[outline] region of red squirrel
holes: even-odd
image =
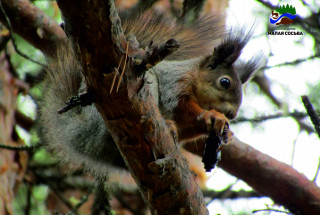
[[[179,49],[168,56],[164,60],[148,70],[145,75],[146,83],[150,85],[151,91],[164,118],[173,121],[177,128],[179,142],[186,142],[198,138],[211,132],[221,134],[228,125],[229,120],[236,117],[242,98],[242,85],[247,81],[259,67],[259,56],[247,62],[242,62],[238,59],[242,50],[250,39],[250,34],[241,29],[237,30],[226,31],[224,26],[218,17],[210,16],[202,17],[191,25],[183,25],[165,14],[153,14],[149,12],[133,17],[121,16],[122,26],[126,35],[134,34],[141,47],[147,47],[152,40],[154,46],[164,43],[169,39],[173,38],[180,43]],[[66,42],[58,47],[55,55],[48,56],[47,77],[44,84],[44,98],[41,104],[41,112],[42,136],[47,146],[63,161],[70,164],[83,164],[87,169],[99,174],[105,174],[112,165],[124,167],[124,162],[110,134],[106,128],[103,120],[94,106],[76,107],[60,115],[56,114],[57,110],[64,106],[69,97],[77,95],[85,90],[81,64],[76,58],[70,42]]]

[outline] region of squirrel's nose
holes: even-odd
[[[237,113],[238,112],[231,111],[229,111],[225,114],[228,119],[234,119],[236,117]]]

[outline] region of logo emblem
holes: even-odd
[[[296,8],[291,5],[287,4],[286,6],[281,6],[277,9],[274,11],[272,11],[270,18],[270,23],[274,25],[288,25],[293,23],[294,22],[293,20],[296,16]]]

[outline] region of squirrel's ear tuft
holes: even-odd
[[[240,79],[242,84],[243,84],[250,80],[258,70],[259,69],[264,66],[265,66],[267,59],[263,54],[259,54],[257,55],[248,61],[240,60],[238,60],[235,64],[235,68],[238,73]]]
[[[224,64],[229,65],[231,66],[239,57],[243,49],[250,39],[252,34],[252,30],[251,30],[246,33],[245,32],[246,30],[242,28],[238,29],[231,29],[227,36],[226,37],[218,46],[214,48],[214,51],[210,59],[210,63],[209,64],[214,68],[218,65],[223,63]]]

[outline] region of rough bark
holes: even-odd
[[[12,146],[17,146],[24,143],[19,139],[14,138],[14,134],[15,118],[14,116],[16,108],[16,101],[17,95],[20,90],[19,87],[15,83],[15,78],[11,74],[9,69],[9,65],[5,56],[4,50],[0,54],[0,144]],[[0,149],[0,214],[9,215],[13,214],[12,202],[14,197],[15,191],[16,186],[21,182],[25,172],[26,168],[27,160],[27,156],[26,152],[21,152],[3,149]]]
[[[125,158],[133,159],[127,162],[136,180],[140,181],[139,185],[145,198],[149,200],[156,196],[166,197],[164,192],[162,196],[157,192],[166,186],[163,182],[169,174],[170,165],[163,165],[170,161],[184,164],[174,145],[163,120],[154,106],[153,100],[147,94],[147,90],[140,89],[140,97],[131,95],[133,89],[122,86],[118,94],[108,94],[110,83],[113,74],[103,75],[98,71],[109,72],[118,61],[120,55],[124,52],[126,41],[122,40],[115,46],[111,38],[110,25],[106,9],[110,6],[99,7],[99,1],[90,1],[91,5],[80,5],[82,1],[66,0],[60,3],[64,15],[69,15],[69,25],[74,24],[75,28],[71,35],[76,38],[75,43],[79,44],[83,63],[88,74],[93,74],[88,79],[88,87],[96,93],[98,108],[106,120],[108,128],[113,132],[116,141]],[[223,148],[220,167],[237,177],[243,180],[262,194],[271,197],[274,201],[287,207],[295,213],[312,214],[319,212],[320,199],[319,188],[312,182],[292,168],[262,153],[239,141],[236,140]],[[33,21],[37,20],[38,9],[31,10],[19,10],[19,3],[25,3],[27,8],[33,7],[25,0],[2,0],[4,7],[14,12],[8,12],[9,17],[19,21],[12,21],[13,29],[32,44],[46,53],[50,49],[51,39],[64,37],[64,33],[55,24],[45,25],[45,19],[40,19],[38,25],[48,29],[46,38],[48,42],[39,42],[37,34],[37,28]],[[157,183],[155,174],[161,165],[165,168],[164,177]],[[181,182],[190,176],[188,171],[184,169],[180,172],[175,170],[173,174],[183,178]],[[190,148],[193,152],[202,156],[201,143],[198,143],[197,150]],[[177,198],[173,195],[168,197],[169,203]],[[160,147],[159,151],[164,150],[163,153],[156,153],[155,147]],[[90,27],[87,31],[83,31],[87,23]],[[85,19],[91,14],[96,19]],[[104,11],[102,15],[98,13],[100,9]],[[150,189],[149,185],[155,187],[154,191]],[[24,18],[26,14],[31,16],[28,19]],[[170,182],[174,185],[174,176]],[[129,83],[129,86],[133,86],[134,81]],[[189,190],[195,189],[192,184]],[[129,57],[133,51],[129,49]],[[170,147],[165,144],[166,140]],[[76,27],[79,22],[80,26]]]
[[[123,34],[118,16],[112,1],[84,1],[57,1],[65,20],[66,32],[71,36],[74,44],[78,48],[84,70],[88,89],[94,96],[95,105],[105,121],[108,129],[116,143],[132,175],[135,180],[146,203],[150,208],[153,214],[208,214],[207,210],[203,200],[203,196],[195,181],[195,177],[190,171],[186,161],[178,149],[153,99],[147,88],[143,86],[143,81],[135,76],[133,69],[133,56],[139,52],[130,47],[125,79],[118,93],[109,93],[114,73],[111,72],[118,63],[124,52],[127,42]]]

